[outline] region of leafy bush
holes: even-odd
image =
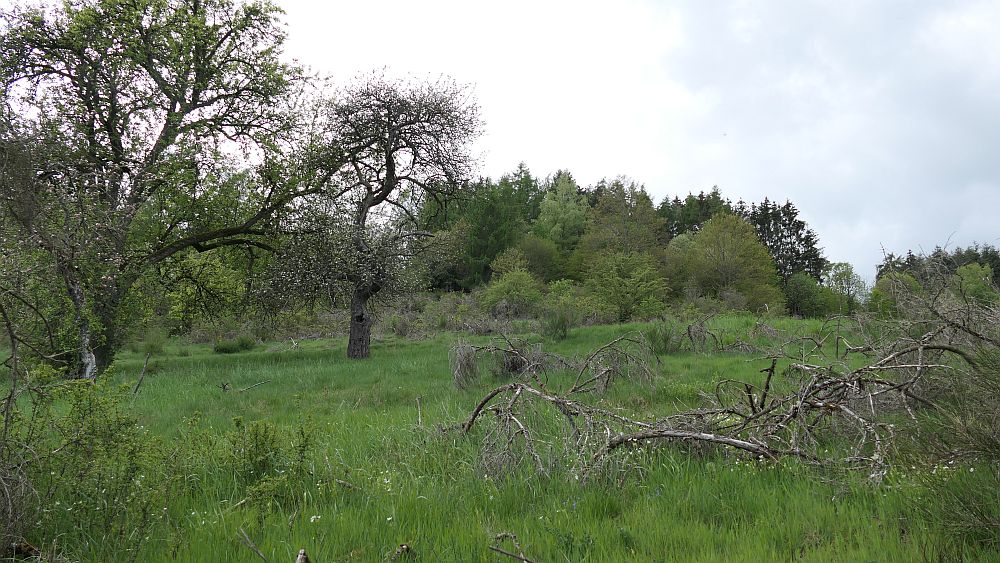
[[[988,305],[994,305],[1000,298],[1000,294],[993,280],[993,273],[990,267],[975,263],[970,263],[957,268],[951,282],[952,290],[962,299]]]
[[[420,331],[419,320],[415,314],[407,313],[395,314],[388,317],[387,322],[389,328],[394,335],[404,338],[410,337],[415,335]]]
[[[255,483],[266,476],[274,473],[284,456],[276,427],[272,424],[265,421],[253,421],[247,424],[238,416],[234,421],[235,429],[227,435],[227,439],[229,446],[225,463],[241,483],[248,484]]]
[[[824,317],[835,311],[837,296],[832,289],[820,285],[816,279],[804,272],[798,272],[789,277],[785,284],[784,293],[790,314],[813,318]]]
[[[519,243],[518,248],[526,259],[526,269],[540,280],[547,282],[558,279],[563,273],[563,259],[555,243],[549,239],[541,238],[533,234],[526,234]]]
[[[469,323],[483,315],[478,306],[475,297],[469,294],[458,292],[444,293],[436,300],[428,302],[424,307],[422,315],[422,322],[424,326],[436,328],[440,330],[464,330]]]
[[[528,271],[528,261],[523,251],[515,247],[511,247],[499,254],[489,265],[494,277],[499,277],[516,270]]]
[[[511,317],[520,316],[533,312],[537,303],[541,300],[542,294],[539,282],[528,272],[522,269],[516,269],[507,272],[490,283],[483,294],[483,304],[490,310],[496,312],[502,312]]]
[[[665,280],[658,273],[655,261],[651,255],[638,253],[606,252],[599,256],[592,268],[590,277],[587,281],[591,294],[603,305],[612,312],[617,322],[625,322],[635,318],[648,318],[661,314],[665,308],[664,300],[668,291]]]
[[[910,273],[900,272],[889,272],[878,279],[871,292],[868,303],[868,308],[873,312],[888,318],[893,318],[902,314],[898,302],[900,296],[920,294],[921,288],[920,284]]]
[[[213,347],[213,352],[219,354],[229,354],[242,352],[251,350],[256,346],[256,342],[252,337],[246,336],[242,336],[231,340],[222,340],[216,341]]]
[[[34,460],[30,467],[31,480],[38,491],[44,491],[45,503],[32,527],[43,532],[40,539],[48,541],[59,538],[60,544],[73,546],[84,559],[92,559],[86,553],[100,550],[125,555],[137,552],[146,533],[163,514],[162,509],[176,476],[164,470],[165,448],[147,432],[127,410],[127,389],[76,381],[51,386],[51,394],[35,402],[30,409],[18,411],[18,430],[22,437],[30,438],[36,452],[47,452]]]
[[[544,337],[554,340],[564,340],[568,335],[569,329],[579,324],[581,317],[581,303],[577,289],[571,280],[558,280],[549,284],[547,296],[541,317],[541,332]]]
[[[570,305],[561,303],[546,308],[541,317],[541,332],[544,337],[554,340],[562,340],[566,339],[570,328],[576,325],[577,314],[574,308]]]

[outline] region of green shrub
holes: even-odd
[[[252,337],[246,336],[242,336],[231,340],[222,340],[216,341],[213,347],[213,352],[219,354],[229,354],[242,352],[251,350],[256,346],[256,342]]]
[[[389,328],[393,334],[399,337],[404,338],[413,336],[419,332],[419,319],[413,314],[407,313],[390,315],[387,321]]]
[[[553,306],[547,307],[543,313],[541,319],[541,332],[544,337],[554,340],[563,340],[567,338],[569,329],[576,325],[578,316],[576,310],[569,304],[560,303]]]
[[[903,312],[898,301],[901,296],[919,294],[922,289],[919,282],[909,273],[901,272],[888,272],[878,279],[871,292],[868,303],[869,310],[887,318],[894,318],[900,316]]]
[[[505,273],[490,283],[483,294],[483,305],[495,313],[513,317],[528,314],[534,311],[535,307],[542,298],[542,294],[539,282],[528,272],[522,269],[515,269]]]
[[[229,446],[225,463],[239,480],[245,484],[252,484],[275,472],[284,456],[276,427],[272,424],[265,421],[253,421],[247,424],[238,416],[234,421],[235,430],[227,435]]]
[[[54,387],[48,402],[36,403],[29,413],[22,410],[19,414],[31,418],[16,423],[19,429],[40,425],[48,430],[34,435],[32,445],[37,452],[49,452],[35,458],[30,468],[31,480],[37,491],[44,491],[45,503],[33,522],[35,541],[50,542],[58,538],[60,546],[73,546],[74,559],[95,560],[94,550],[134,556],[142,543],[142,539],[163,515],[163,508],[176,477],[165,468],[166,449],[147,432],[128,411],[128,390],[74,380]]]
[[[549,284],[548,291],[540,321],[541,332],[544,337],[554,340],[564,340],[568,335],[569,329],[579,324],[582,316],[581,302],[578,288],[569,280],[557,280]]]
[[[469,322],[483,315],[479,308],[474,295],[459,292],[443,293],[438,299],[429,302],[424,306],[421,316],[422,322],[425,326],[434,327],[440,330],[463,330]]]
[[[598,256],[591,269],[590,276],[587,282],[591,294],[605,308],[613,312],[615,321],[624,322],[637,318],[646,318],[658,316],[665,308],[664,300],[668,292],[665,280],[658,273],[655,260],[651,255],[640,253],[626,253],[609,251]]]

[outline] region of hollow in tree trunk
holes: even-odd
[[[360,288],[355,290],[351,302],[351,318],[347,354],[348,358],[355,359],[369,358],[370,348],[371,328],[373,320],[367,308],[367,303],[371,296],[371,292],[366,289]]]

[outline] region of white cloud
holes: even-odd
[[[495,177],[525,161],[537,175],[568,167],[583,184],[624,173],[643,183],[659,198],[719,185],[725,195],[750,201],[791,199],[818,233],[830,259],[850,261],[871,277],[884,248],[896,252],[939,244],[997,240],[992,210],[1000,207],[1000,161],[995,154],[1000,141],[1000,8],[996,2],[825,2],[802,0],[763,3],[746,0],[663,3],[654,1],[576,2],[567,0],[490,2],[381,0],[330,4],[299,0],[278,0],[289,14],[289,54],[342,82],[369,69],[387,67],[395,74],[446,75],[473,85],[487,126],[479,147],[484,153],[482,172]]]

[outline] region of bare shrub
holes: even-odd
[[[782,335],[777,329],[759,320],[755,322],[755,323],[749,334],[750,338],[757,339],[763,339],[776,340]]]
[[[648,342],[650,347],[657,355],[674,354],[679,352],[683,349],[686,335],[684,326],[677,319],[671,318],[665,318],[655,324],[644,332],[644,336]]]
[[[507,347],[494,347],[490,349],[492,364],[491,371],[496,378],[507,379],[516,378],[527,375],[534,375],[543,370],[545,366],[547,358],[540,344],[529,345],[526,343],[512,340],[505,338]]]
[[[11,452],[5,446],[3,449],[4,459],[0,460],[3,464],[0,474],[0,543],[0,556],[6,556],[8,548],[23,541],[25,533],[34,527],[34,523],[37,504],[37,496],[27,476],[23,473],[20,463],[12,463],[13,459],[6,459]]]
[[[469,344],[462,341],[458,341],[449,349],[449,362],[451,369],[453,381],[455,385],[458,389],[465,389],[473,385],[477,381],[480,374],[476,354],[476,348]]]

